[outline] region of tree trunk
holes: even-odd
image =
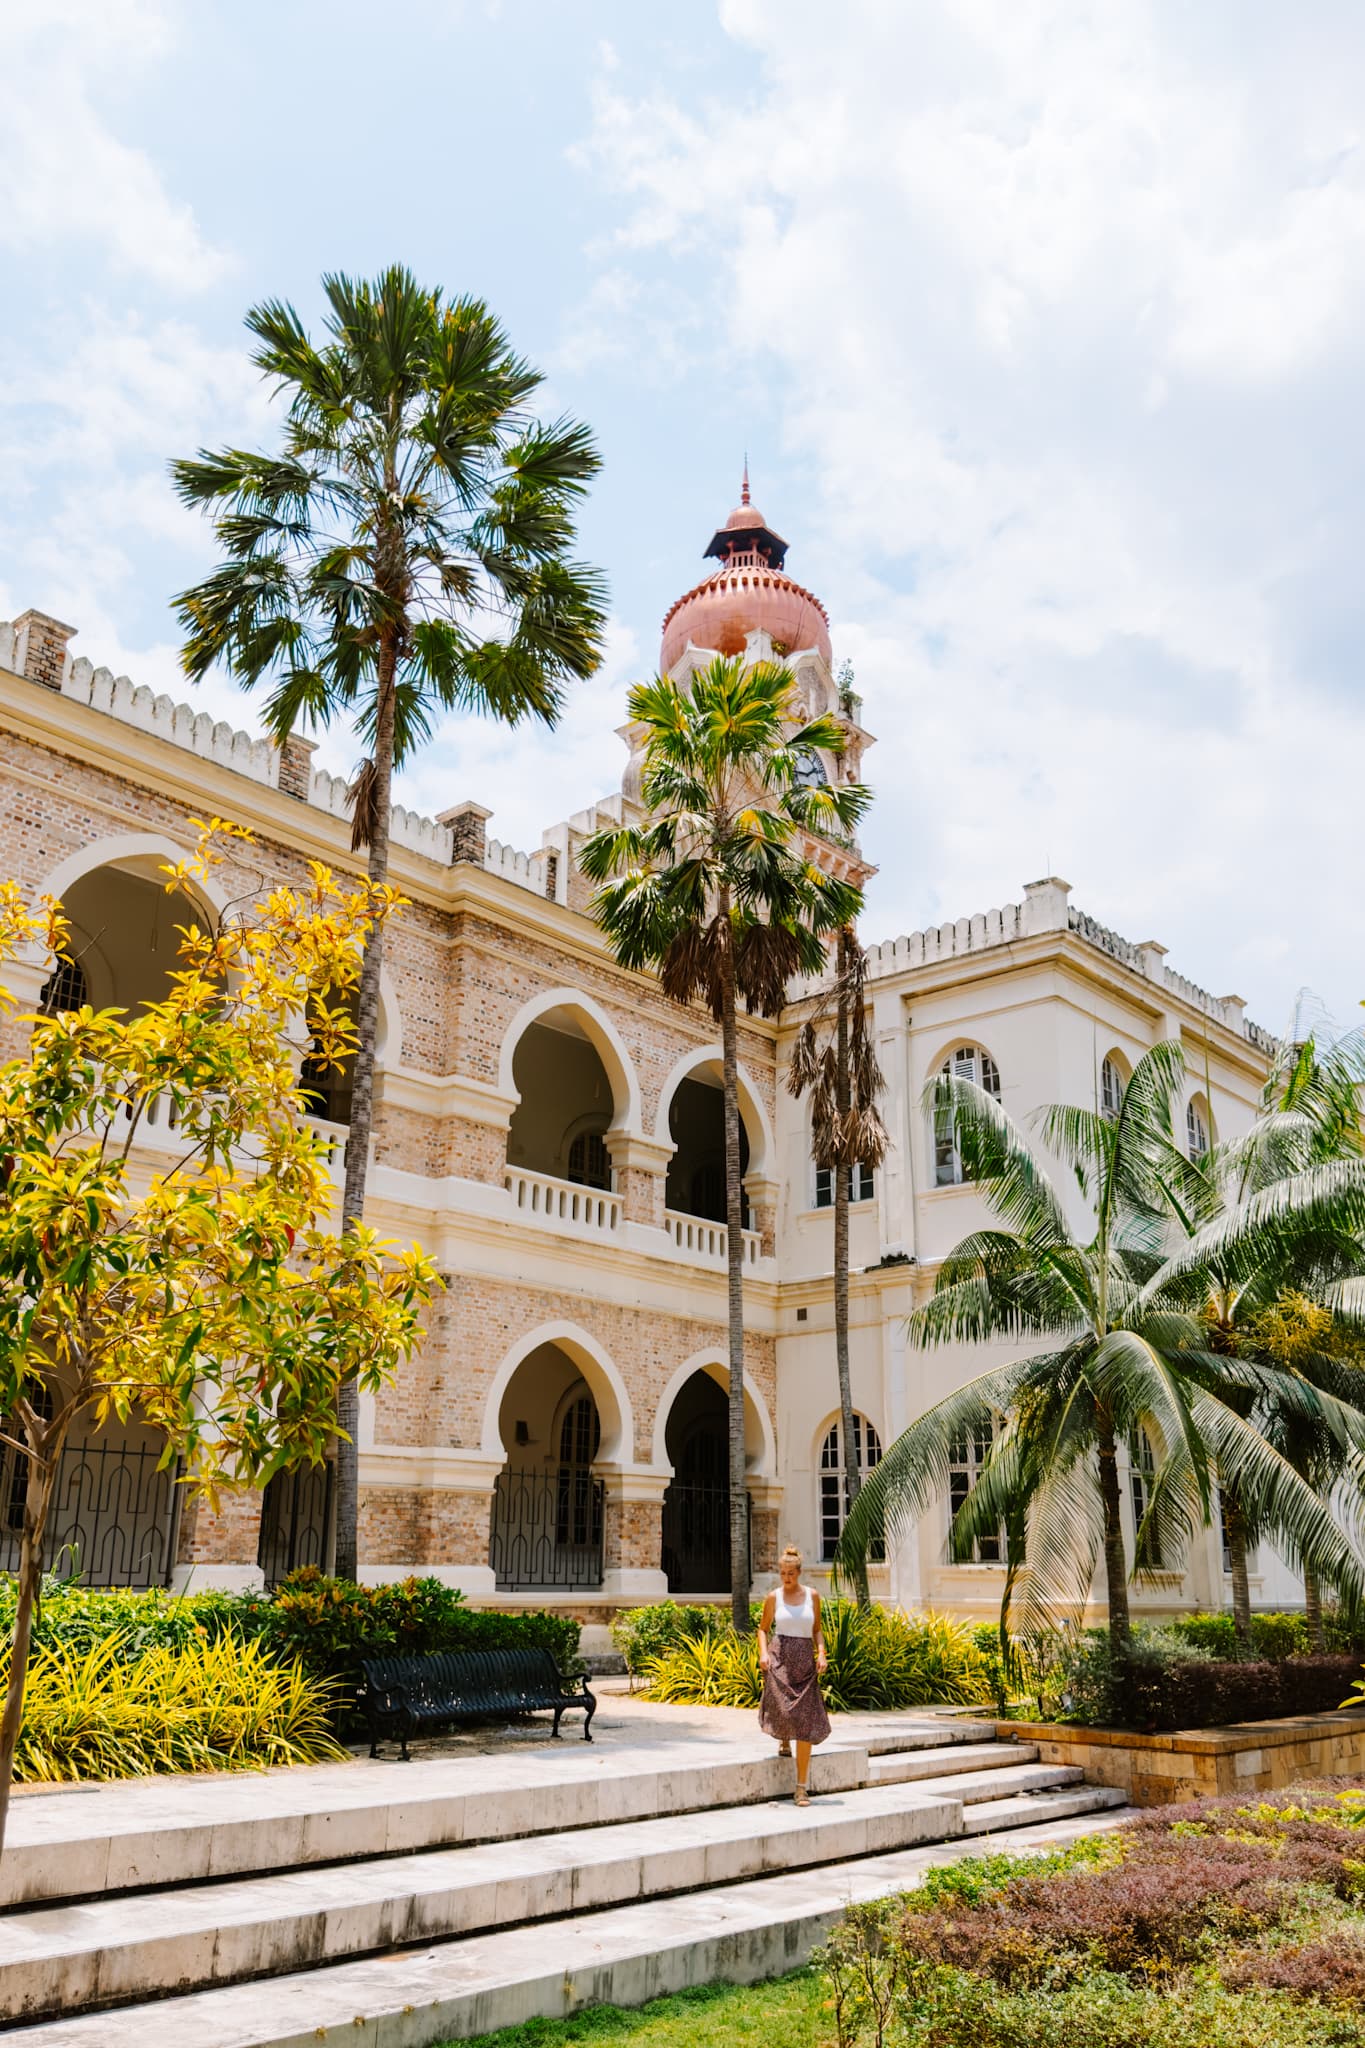
[[[373,1085],[384,933],[378,921],[370,929],[363,954],[358,995],[357,1042],[352,1079],[350,1128],[347,1142],[342,1227],[346,1231],[363,1222],[373,1111]],[[333,1568],[339,1577],[355,1580],[357,1569],[359,1392],[354,1380],[338,1386],[335,1484],[335,1542]],[[388,869],[395,712],[393,680],[396,669],[396,647],[391,641],[381,649],[378,683],[378,711],[374,749],[375,807],[368,857],[368,879],[379,887],[386,882]]]
[[[1101,1422],[1098,1441],[1100,1486],[1103,1515],[1103,1545],[1111,1654],[1119,1661],[1126,1661],[1131,1649],[1131,1627],[1127,1565],[1121,1513],[1121,1491],[1117,1467],[1117,1445],[1112,1423]]]
[[[1326,1648],[1321,1595],[1321,1583],[1315,1568],[1304,1564],[1303,1573],[1305,1604],[1305,1618],[1310,1650],[1316,1653],[1323,1653]]]
[[[841,1506],[846,1516],[859,1494],[862,1482],[858,1452],[859,1440],[853,1405],[849,1348],[849,1178],[855,1163],[845,1158],[841,1140],[833,1168],[834,1240],[834,1302],[836,1361],[840,1406],[840,1435],[845,1498]],[[840,929],[836,951],[837,999],[836,1024],[836,1105],[841,1133],[846,1130],[851,1098],[849,1004],[847,982],[849,943],[847,929]],[[859,1606],[870,1604],[866,1557],[854,1569],[854,1591]]]
[[[1251,1611],[1248,1569],[1246,1524],[1235,1489],[1224,1484],[1221,1489],[1232,1589],[1234,1623],[1239,1647],[1243,1651],[1249,1650],[1251,1641]]]
[[[745,1439],[743,1281],[744,1274],[743,1199],[741,1167],[735,976],[727,894],[718,908],[726,923],[721,964],[724,1126],[726,1187],[729,1373],[729,1498],[732,1619],[738,1633],[748,1633],[750,1626],[751,1567],[749,1556]]]
[[[22,1722],[23,1701],[30,1657],[34,1609],[41,1589],[43,1544],[57,1466],[66,1432],[64,1425],[58,1439],[45,1441],[43,1457],[37,1456],[31,1435],[20,1556],[16,1615],[10,1651],[7,1688],[0,1723],[0,1856],[3,1852],[15,1758]]]

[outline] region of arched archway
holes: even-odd
[[[503,1044],[501,1086],[517,1099],[508,1128],[507,1165],[523,1172],[605,1191],[615,1185],[610,1149],[611,1136],[638,1128],[638,1087],[631,1062],[610,1019],[588,999],[562,990],[550,992],[523,1008]]]
[[[629,1454],[633,1439],[628,1397],[616,1366],[587,1332],[562,1324],[543,1326],[522,1339],[504,1359],[485,1404],[483,1449],[503,1459],[492,1500],[489,1561],[499,1588],[506,1591],[561,1588],[586,1590],[603,1584],[605,1491],[599,1467]]]
[[[664,1082],[655,1119],[654,1137],[661,1143],[677,1142],[673,1128],[675,1099],[683,1083],[691,1081],[720,1095],[723,1053],[719,1045],[689,1051],[678,1059]],[[775,1154],[771,1121],[749,1074],[741,1063],[738,1073],[738,1092],[741,1121],[748,1150],[747,1171],[759,1177],[771,1177]]]
[[[675,1374],[659,1405],[654,1436],[654,1462],[672,1473],[662,1504],[660,1561],[671,1595],[721,1593],[730,1591],[730,1512],[728,1368],[720,1355],[703,1353],[685,1363]],[[745,1375],[746,1469],[756,1478],[775,1470],[775,1448],[766,1403]]]
[[[480,1448],[490,1457],[505,1453],[504,1423],[517,1421],[508,1404],[509,1389],[523,1365],[541,1351],[560,1351],[584,1380],[595,1399],[601,1434],[596,1458],[603,1463],[629,1462],[634,1457],[634,1420],[629,1396],[619,1369],[599,1341],[580,1326],[567,1322],[550,1322],[527,1333],[506,1352],[485,1399]]]
[[[189,886],[168,892],[162,864],[181,850],[153,842],[155,851],[145,850],[116,859],[85,861],[77,873],[67,861],[52,879],[60,880],[60,905],[69,925],[66,958],[71,967],[50,977],[43,994],[49,1003],[79,996],[97,1008],[115,1007],[134,1013],[166,996],[180,962],[181,930],[194,925],[202,929],[219,915],[217,905]]]

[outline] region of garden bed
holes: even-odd
[[[1365,1709],[1352,1710],[1161,1733],[1054,1723],[999,1722],[996,1730],[1001,1740],[1014,1738],[1037,1745],[1041,1761],[1081,1767],[1088,1782],[1121,1787],[1133,1805],[1148,1807],[1218,1795],[1275,1791],[1304,1779],[1339,1775],[1365,1778]]]

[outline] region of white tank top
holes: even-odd
[[[809,1588],[803,1589],[803,1599],[795,1605],[788,1605],[780,1585],[775,1594],[774,1633],[779,1636],[813,1638],[815,1614],[813,1594]]]

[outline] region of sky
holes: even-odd
[[[1269,0],[738,0],[390,0],[382,11],[343,0],[50,0],[0,12],[0,618],[34,605],[78,626],[75,652],[183,697],[171,598],[213,563],[212,534],[172,496],[166,464],[202,445],[270,445],[278,418],[246,355],[242,313],[277,296],[318,322],[321,274],[408,263],[423,281],[484,297],[546,377],[543,410],[588,420],[605,460],[581,524],[581,549],[611,584],[608,656],[551,734],[450,719],[403,778],[402,799],[430,813],[471,797],[493,809],[492,834],[534,848],[544,827],[619,786],[625,688],[655,668],[662,613],[702,572],[701,550],[734,501],[746,450],[757,504],[790,542],[788,569],[824,601],[872,728],[869,939],[1016,900],[1025,881],[1061,874],[1079,906],[1132,940],[1160,939],[1172,966],[1278,1031],[1298,1013],[1352,1026],[1365,988],[1362,894],[1365,362],[1365,10],[1352,0],[1292,9]],[[205,709],[251,727],[252,700],[219,675],[195,687]],[[338,772],[354,765],[355,741],[334,731],[317,758]]]

